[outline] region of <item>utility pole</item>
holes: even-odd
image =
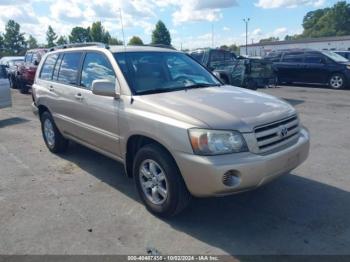
[[[248,57],[248,25],[250,21],[250,18],[245,18],[247,19],[243,19],[244,22],[246,26],[246,54]]]
[[[212,40],[211,38],[212,42],[212,48],[214,48],[214,25],[212,22]]]

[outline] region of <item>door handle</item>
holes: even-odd
[[[50,86],[49,89],[50,92],[54,92],[54,87],[52,86]]]
[[[79,100],[83,100],[83,97],[81,93],[79,93],[75,95],[75,99]]]

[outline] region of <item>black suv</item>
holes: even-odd
[[[285,51],[278,51],[270,53],[265,59],[273,62],[273,67],[277,75],[279,83],[285,83],[289,84],[294,83],[325,84],[329,85],[332,89],[341,89],[349,87],[350,81],[350,62],[345,58],[333,52],[329,51],[303,50],[289,50]]]

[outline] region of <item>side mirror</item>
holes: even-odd
[[[117,84],[116,83],[106,79],[103,79],[99,80],[94,80],[92,83],[92,93],[99,96],[106,96],[110,97],[119,98],[120,94],[118,85],[117,90],[116,89]]]
[[[36,66],[40,65],[39,64],[39,63],[36,59],[34,62],[35,67]]]

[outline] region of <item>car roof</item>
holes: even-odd
[[[148,45],[140,46],[122,46],[118,45],[114,46],[99,46],[95,46],[73,47],[61,48],[50,51],[50,53],[72,52],[77,51],[90,51],[103,50],[107,50],[113,53],[135,52],[180,52],[170,47],[168,48],[162,47],[146,46]]]

